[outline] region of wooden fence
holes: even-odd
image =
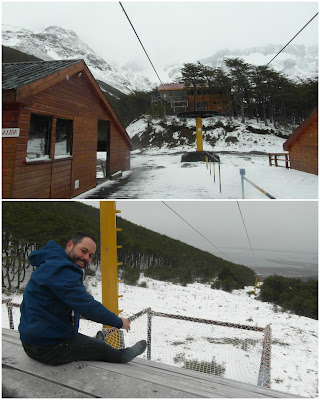
[[[275,165],[277,167],[284,167],[289,169],[290,167],[290,162],[289,153],[270,153],[268,154],[269,158],[269,165],[271,166]]]

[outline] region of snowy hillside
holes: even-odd
[[[185,287],[141,277],[147,287],[136,287],[119,283],[119,294],[124,294],[119,303],[120,309],[124,310],[121,316],[128,317],[148,307],[157,312],[245,325],[263,328],[270,323],[272,331],[271,374],[271,385],[272,389],[307,397],[318,397],[318,321],[284,312],[271,304],[258,301],[252,293],[252,286],[230,293],[211,289],[209,285],[191,284]],[[185,359],[197,359],[199,363],[214,360],[222,367],[220,371],[224,377],[256,384],[261,356],[263,334],[255,331],[246,331],[229,327],[212,326],[188,321],[179,321],[161,317],[152,317],[152,359],[181,367]],[[146,325],[146,318],[142,317],[132,322],[130,333],[124,333],[124,339],[127,346],[147,336]],[[87,283],[88,289],[95,298],[101,301],[101,283],[99,278],[91,277]],[[86,321],[81,321],[81,332],[93,336],[102,326]],[[2,319],[3,327],[8,327],[8,320],[6,306],[2,304]],[[19,310],[14,308],[14,321],[16,330],[19,322]],[[21,295],[12,296],[12,302],[21,303]]]
[[[213,117],[202,120],[203,130],[203,143],[205,151],[229,151],[248,152],[252,151],[259,152],[283,152],[283,144],[288,136],[291,134],[296,126],[275,128],[272,124],[266,125],[262,122],[257,122],[254,120],[247,120],[244,124],[235,119],[231,120],[225,117]],[[148,116],[143,117],[131,123],[126,129],[136,148],[151,149],[171,149],[177,151],[186,151],[195,150],[195,119],[184,119],[173,116],[168,116],[165,118],[152,118]]]
[[[153,84],[145,77],[137,74],[126,69],[122,69],[113,65],[111,59],[108,63],[100,57],[84,42],[79,38],[75,32],[56,26],[51,26],[40,32],[34,32],[21,28],[8,25],[2,25],[2,44],[4,45],[35,56],[41,59],[46,60],[75,59],[84,59],[95,79],[100,80],[127,94],[134,90],[152,90]]]

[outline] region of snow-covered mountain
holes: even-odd
[[[288,76],[290,78],[294,80],[313,78],[318,77],[318,45],[310,46],[290,44],[270,63],[269,67]],[[209,57],[199,60],[202,64],[216,68],[220,67],[225,70],[224,60],[228,58],[238,58],[243,59],[246,63],[257,66],[262,65],[267,65],[283,47],[283,45],[278,45],[270,44],[265,46],[240,49],[221,49]],[[175,66],[166,67],[164,71],[168,79],[175,80],[180,76],[180,70],[184,65],[173,65]]]
[[[298,79],[313,78],[318,76],[318,46],[308,46],[291,44],[287,47],[270,63],[270,67],[289,76],[289,77]],[[222,67],[224,58],[237,57],[242,58],[247,63],[255,65],[265,65],[269,63],[278,52],[282,49],[283,45],[270,45],[272,44],[262,47],[253,47],[248,49],[234,50],[224,49],[201,61],[206,64],[210,64],[215,67]]]
[[[40,32],[34,32],[21,28],[8,25],[2,25],[2,44],[6,46],[34,56],[44,60],[75,59],[83,59],[86,63],[96,80],[101,81],[127,94],[135,90],[151,90],[155,85],[146,77],[122,68],[117,67],[106,61],[100,57],[83,41],[79,38],[75,32],[56,26],[51,26]]]
[[[155,75],[149,76],[132,71],[127,67],[116,66],[111,60],[106,61],[98,55],[73,31],[56,26],[50,26],[40,32],[35,32],[23,28],[2,24],[2,45],[9,47],[37,57],[44,60],[71,59],[84,59],[98,83],[103,82],[127,94],[135,90],[150,90],[159,85]],[[289,45],[269,66],[275,70],[284,73],[293,79],[315,78],[318,74],[318,46]],[[210,56],[199,61],[204,64],[214,67],[223,67],[225,58],[235,57],[242,58],[245,62],[255,65],[265,65],[279,52],[283,45],[269,45],[265,46],[239,50],[223,49]],[[172,82],[179,78],[182,64],[160,67],[158,71],[163,82]]]

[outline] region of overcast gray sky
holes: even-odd
[[[318,2],[290,1],[211,1],[196,2],[192,1],[145,1],[141,2],[131,1],[123,1],[122,3],[136,30],[156,69],[175,63],[193,62],[208,57],[223,48],[238,49],[269,44],[286,44],[318,11]],[[44,0],[35,2],[2,1],[2,23],[14,25],[39,32],[52,24],[73,30],[106,61],[120,65],[129,64],[131,68],[152,68],[133,31],[119,3],[115,1],[86,2],[88,1],[58,1],[52,2]],[[294,40],[294,44],[315,45],[318,40],[318,17]]]
[[[254,266],[253,259],[248,237],[255,254],[259,259],[259,250],[266,249],[270,257],[279,256],[277,252],[294,253],[298,259],[298,253],[304,253],[306,261],[311,262],[311,257],[317,255],[318,243],[318,206],[316,201],[192,201],[167,201],[163,202],[159,201],[118,200],[115,207],[122,212],[120,216],[132,222],[212,253],[227,260],[226,255],[230,257],[229,260],[235,262],[248,262],[248,266]],[[92,201],[83,201],[87,204],[99,207],[100,202]],[[191,225],[207,239],[205,239],[189,226]],[[232,259],[236,253],[237,259]],[[173,209],[179,216],[172,211]]]

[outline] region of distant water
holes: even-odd
[[[235,249],[231,250],[229,249],[225,252],[232,257],[232,261],[245,265],[256,271],[258,275],[267,276],[276,274],[281,276],[297,278],[316,277],[318,276],[318,254],[310,252],[288,251],[254,250],[252,255],[251,251],[239,249]]]

